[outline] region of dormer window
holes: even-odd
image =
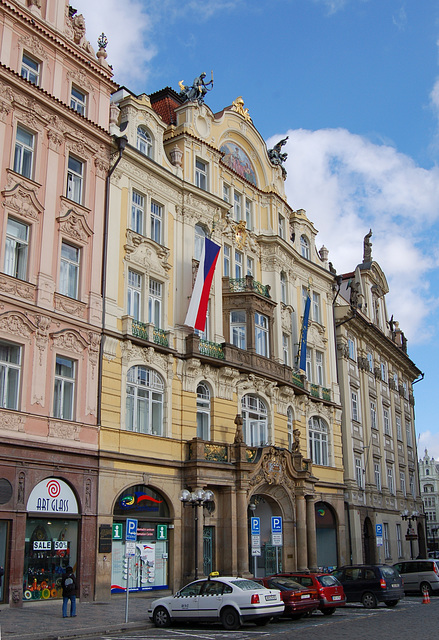
[[[139,126],[137,129],[137,149],[144,155],[151,158],[152,156],[152,140],[150,135],[144,127]]]
[[[197,158],[196,160],[195,173],[195,182],[197,187],[203,190],[207,190],[207,164],[203,161]]]
[[[301,253],[301,255],[305,258],[309,260],[310,258],[310,246],[308,238],[304,235],[302,235],[300,239]]]

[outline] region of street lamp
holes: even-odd
[[[419,539],[413,527],[412,526],[412,522],[417,520],[419,516],[418,511],[413,511],[410,515],[410,512],[406,509],[401,513],[401,517],[403,520],[408,522],[408,526],[406,536],[406,540],[409,540],[410,544],[410,554],[412,560],[413,558],[413,540]]]
[[[206,506],[214,500],[214,493],[210,490],[204,490],[199,488],[192,492],[186,489],[181,490],[179,498],[184,507],[191,506],[194,510],[194,560],[195,566],[194,579],[198,580],[198,507],[202,506]]]

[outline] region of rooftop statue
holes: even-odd
[[[282,152],[281,150],[288,140],[288,135],[287,137],[279,141],[272,149],[268,150],[268,155],[270,160],[272,164],[276,166],[280,166],[282,170],[282,175],[285,180],[287,173],[283,165],[289,155],[285,152]]]
[[[370,240],[370,239],[372,235],[372,231],[371,228],[369,232],[364,238],[364,244],[363,259],[363,263],[367,263],[372,261],[372,244]]]
[[[180,95],[184,100],[186,102],[198,102],[198,104],[203,104],[205,95],[209,91],[213,89],[213,71],[211,71],[211,80],[207,84],[204,80],[206,73],[202,72],[199,76],[194,79],[192,86],[184,85],[183,80],[179,82],[180,91]]]

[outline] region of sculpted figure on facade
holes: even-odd
[[[213,70],[211,73],[211,80],[207,83],[205,82],[206,72],[202,72],[199,76],[194,79],[192,86],[184,85],[183,80],[179,81],[180,93],[180,97],[182,97],[185,102],[198,102],[199,105],[203,104],[205,96],[213,87]]]
[[[276,166],[280,166],[282,170],[282,175],[285,180],[287,173],[283,165],[289,155],[285,152],[282,152],[282,148],[287,142],[289,136],[279,141],[272,149],[268,150],[268,155],[270,160],[272,164]]]
[[[372,261],[372,244],[370,240],[370,239],[372,235],[372,230],[371,228],[369,232],[364,238],[363,263],[367,263]]]

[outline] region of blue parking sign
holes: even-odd
[[[381,524],[376,524],[376,537],[382,537],[383,535],[383,525]]]
[[[258,517],[251,517],[251,535],[260,535],[260,518]]]
[[[136,519],[131,519],[129,517],[126,521],[126,535],[125,537],[126,541],[136,541],[137,539],[137,530],[138,520]]]
[[[282,517],[278,516],[272,516],[271,519],[271,529],[272,533],[282,533]]]

